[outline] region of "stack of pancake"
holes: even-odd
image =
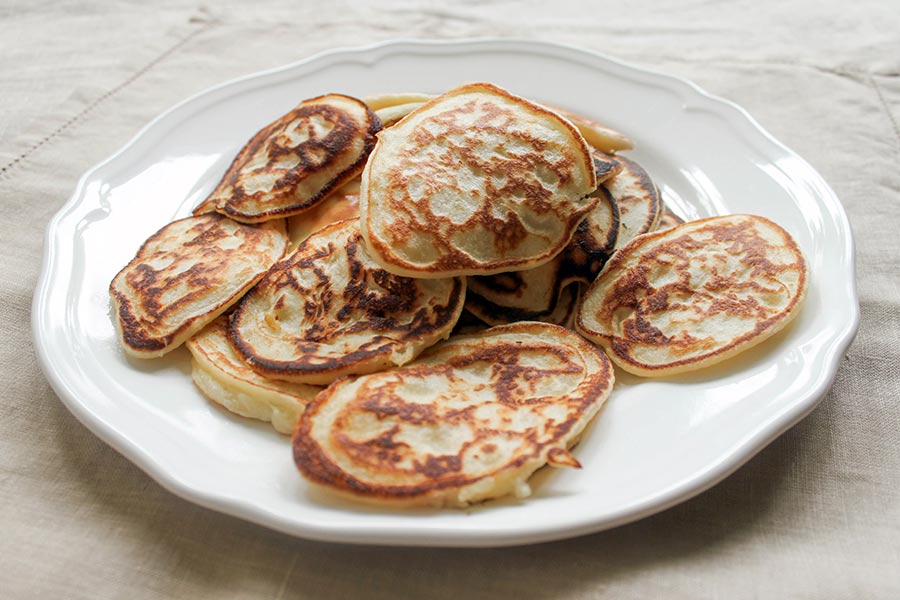
[[[280,432],[291,434],[295,463],[309,482],[359,500],[384,504],[461,506],[504,495],[528,496],[528,477],[541,466],[580,467],[570,450],[614,388],[614,370],[607,355],[622,369],[645,376],[671,375],[719,362],[776,333],[796,315],[807,286],[807,266],[790,234],[760,216],[732,215],[685,223],[663,203],[658,189],[642,166],[619,153],[633,146],[625,136],[588,118],[521,98],[491,84],[473,82],[440,95],[386,94],[360,100],[335,93],[310,99],[258,132],[240,151],[215,189],[190,217],[171,223],[149,238],[109,287],[121,342],[128,355],[144,358],[160,356],[185,343],[193,356],[193,380],[206,397],[237,414],[270,422]]]

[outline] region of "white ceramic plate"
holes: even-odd
[[[399,42],[325,53],[302,62],[226,83],[187,100],[154,120],[118,153],[83,176],[72,198],[48,225],[43,270],[34,298],[33,325],[36,348],[48,379],[67,407],[91,430],[173,492],[202,505],[302,537],[343,542],[412,545],[483,546],[528,543],[585,534],[632,521],[674,505],[714,485],[808,413],[825,394],[859,323],[851,232],[840,202],[819,175],[806,163],[762,130],[741,108],[707,94],[688,82],[628,66],[587,51],[535,42],[488,40],[451,43]],[[465,510],[385,511],[361,507],[312,493],[293,467],[288,440],[264,425],[236,418],[206,402],[191,384],[189,354],[183,348],[160,360],[128,360],[119,349],[109,314],[107,284],[150,234],[173,219],[185,216],[213,187],[236,152],[253,133],[303,99],[331,91],[359,95],[393,91],[439,92],[466,81],[489,80],[514,92],[591,116],[630,135],[637,144],[632,154],[654,177],[668,202],[686,218],[737,212],[763,214],[794,234],[811,265],[811,285],[803,312],[790,328],[728,365],[668,380],[644,381],[621,374],[613,396],[575,451],[583,470],[544,469],[533,478],[535,495],[524,501],[500,500]]]

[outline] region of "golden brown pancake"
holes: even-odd
[[[314,484],[364,502],[392,505],[461,506],[510,494],[522,498],[532,493],[527,480],[542,465],[580,467],[579,462],[568,451],[601,407],[613,386],[613,369],[603,352],[566,328],[542,323],[526,322],[491,328],[479,334],[455,337],[431,349],[408,366],[365,376],[344,378],[331,385],[308,406],[293,437],[294,460],[302,474]]]
[[[293,110],[258,132],[239,153],[210,197],[195,210],[195,214],[206,211],[214,203],[217,211],[242,222],[257,222],[301,213],[313,207],[333,190],[360,173],[375,142],[375,134],[382,128],[379,119],[362,101],[348,96],[329,94],[304,101]]]
[[[315,386],[285,382],[262,377],[255,373],[229,343],[227,332],[228,316],[222,315],[185,343],[192,355],[192,379],[201,392],[210,400],[239,415],[268,422],[280,433],[292,434],[300,415],[309,401],[323,388]]]
[[[270,266],[283,256],[287,243],[283,219],[257,226],[238,223],[214,212],[179,220],[167,225],[151,236],[139,249],[135,258],[114,277],[109,289],[115,312],[115,320],[123,348],[130,355],[147,358],[160,356],[178,346],[226,310],[263,276]]]
[[[418,280],[397,276],[384,271],[368,257],[363,247],[357,218],[329,225],[307,238],[293,254],[277,264],[237,306],[231,320],[230,340],[255,372],[265,376],[302,383],[326,384],[345,374],[370,372],[407,363],[427,347],[448,336],[458,318],[464,304],[465,282],[462,278]]]
[[[369,255],[385,269],[404,276],[427,278],[494,273],[535,267],[551,259],[568,243],[578,223],[598,202],[590,194],[597,186],[591,153],[577,129],[555,113],[491,85],[478,83],[462,86],[424,104],[395,125],[383,131],[363,173],[360,200],[361,226]]]
[[[729,215],[694,221],[638,237],[615,253],[585,296],[576,320],[577,329],[587,338],[602,346],[622,369],[638,375],[663,376],[698,369],[726,359],[762,341],[784,328],[797,315],[807,288],[807,265],[794,239],[779,226],[762,217],[747,215]]]
[[[359,217],[359,196],[360,178],[356,177],[331,193],[321,202],[308,211],[288,218],[287,222],[288,236],[290,240],[289,253],[313,233],[332,223],[348,219]]]
[[[662,209],[662,202],[658,189],[646,171],[638,163],[618,154],[616,158],[621,162],[622,169],[615,177],[606,181],[602,185],[610,192],[617,207],[619,215],[619,227],[615,248],[620,248],[638,235],[654,230],[659,219]]]

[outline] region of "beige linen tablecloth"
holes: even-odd
[[[900,6],[895,0],[742,2],[441,2],[226,2],[208,6],[185,1],[52,3],[9,0],[0,5],[0,329],[0,404],[0,597],[5,598],[494,598],[900,598],[900,283]],[[524,547],[470,550],[356,547],[298,540],[194,505],[167,492],[76,421],[61,404],[38,367],[31,341],[30,303],[41,263],[43,228],[72,193],[79,175],[120,148],[151,118],[188,96],[230,78],[301,59],[324,49],[404,37],[449,39],[474,36],[514,36],[575,44],[688,79],[745,107],[767,130],[810,162],[834,188],[846,208],[855,233],[862,323],[829,394],[809,416],[721,484],[680,506],[628,526],[571,540]]]

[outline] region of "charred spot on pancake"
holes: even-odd
[[[619,208],[606,188],[601,186],[594,192],[600,199],[597,205],[578,226],[571,242],[563,252],[563,278],[568,281],[574,280],[591,284],[616,248],[620,225]]]

